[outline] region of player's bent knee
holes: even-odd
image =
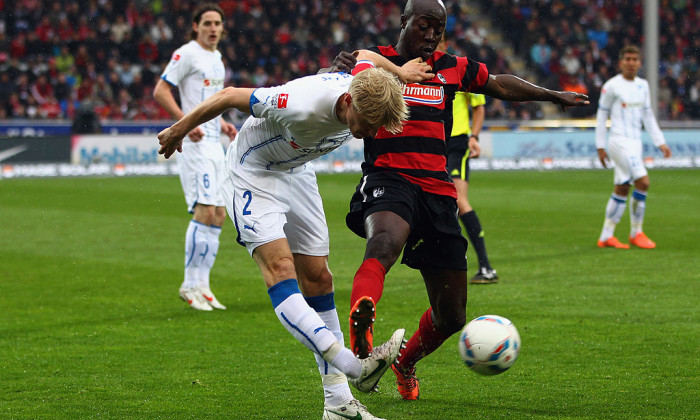
[[[296,278],[296,274],[294,262],[292,256],[283,256],[285,257],[274,258],[266,261],[266,269],[277,278]]]

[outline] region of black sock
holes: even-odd
[[[487,254],[481,225],[478,217],[475,211],[473,210],[460,216],[460,218],[466,229],[469,238],[474,248],[477,255],[480,268],[491,269]]]

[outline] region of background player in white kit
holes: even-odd
[[[226,309],[211,291],[209,278],[219,247],[219,237],[226,213],[220,190],[224,175],[225,155],[220,139],[221,131],[233,140],[237,132],[235,126],[218,118],[195,127],[188,132],[183,147],[183,152],[178,159],[179,174],[189,212],[194,214],[186,232],[185,249],[185,276],[178,295],[195,309],[209,311],[213,308]],[[223,88],[225,71],[220,52],[216,49],[223,33],[223,12],[217,4],[207,3],[197,8],[193,14],[192,40],[175,51],[153,92],[156,101],[176,119],[180,119],[201,102]],[[172,86],[178,87],[182,109],[177,103],[171,91]]]
[[[233,107],[252,114],[243,125],[235,142],[229,146],[227,158],[228,182],[224,187],[228,211],[239,232],[239,241],[245,245],[260,268],[277,317],[291,334],[314,353],[322,377],[325,399],[323,419],[374,418],[353,396],[347,383],[346,374],[360,391],[369,392],[396,358],[403,342],[404,329],[399,329],[368,358],[359,360],[345,345],[334,301],[332,275],[328,267],[329,235],[315,174],[308,162],[335,149],[354,137],[374,136],[381,126],[391,132],[399,132],[408,114],[401,86],[393,75],[381,69],[371,68],[354,77],[344,73],[330,73],[300,78],[281,86],[255,89],[228,88],[207,100],[177,123],[159,134],[161,152],[168,158],[180,145],[180,140],[189,129]],[[420,81],[434,77],[426,65],[415,59],[400,69],[376,53],[362,52],[403,77],[407,81]]]
[[[649,186],[649,177],[643,163],[641,135],[642,123],[650,135],[655,146],[659,148],[665,158],[671,157],[671,153],[651,109],[650,92],[648,82],[636,76],[641,66],[640,50],[634,46],[626,46],[620,51],[619,58],[620,73],[609,80],[603,85],[597,113],[597,123],[595,132],[598,155],[603,166],[607,167],[608,156],[614,161],[614,191],[607,203],[604,224],[598,243],[599,247],[610,247],[626,249],[630,246],[620,242],[614,235],[614,230],[624,213],[631,182],[635,183],[630,204],[630,243],[640,248],[653,249],[656,245],[642,232],[642,225],[645,213],[646,199]],[[606,153],[606,123],[609,116],[611,120],[611,124]]]

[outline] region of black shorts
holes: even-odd
[[[465,135],[459,135],[449,138],[447,141],[447,171],[452,178],[458,178],[469,182],[469,157],[468,142],[469,136]]]
[[[350,211],[346,217],[346,225],[359,236],[365,238],[364,220],[371,214],[382,211],[390,211],[404,219],[410,225],[410,232],[403,251],[402,263],[414,269],[444,269],[467,270],[466,254],[468,243],[464,237],[457,217],[458,211],[456,200],[452,197],[427,193],[398,174],[387,172],[380,172],[364,176],[351,200]]]

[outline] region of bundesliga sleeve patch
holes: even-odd
[[[280,94],[275,98],[273,98],[273,105],[274,107],[274,102],[276,102],[276,108],[279,109],[286,109],[287,107],[288,99],[289,95],[285,93],[281,94]]]

